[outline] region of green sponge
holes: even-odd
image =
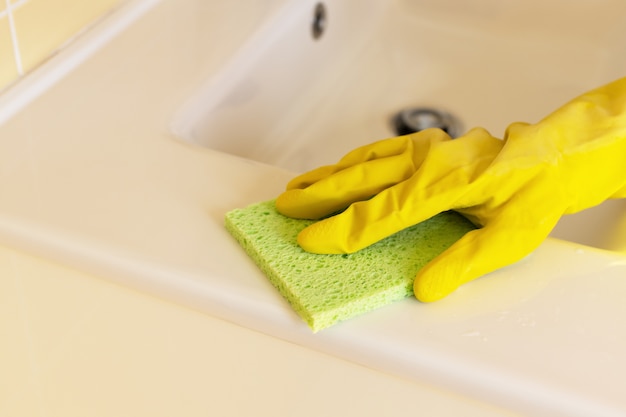
[[[422,223],[408,228],[353,254],[335,255],[322,255],[305,252],[297,244],[297,234],[314,221],[288,218],[277,212],[273,200],[255,204],[242,209],[236,209],[226,214],[225,223],[227,229],[314,332],[411,295],[414,278],[419,269],[469,231],[475,228],[468,220],[454,212],[442,213]]]

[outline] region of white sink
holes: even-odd
[[[481,126],[500,136],[509,123],[520,120],[533,122],[585,90],[620,76],[626,66],[624,60],[611,52],[622,45],[614,41],[623,30],[619,23],[626,14],[626,2],[608,1],[600,8],[589,2],[502,2],[491,0],[460,6],[453,0],[416,2],[368,0],[355,9],[350,2],[333,0],[323,1],[308,0],[289,3],[260,29],[226,66],[190,99],[174,120],[173,131],[181,140],[300,172],[333,162],[350,149],[374,140],[395,135],[390,122],[398,111],[407,107],[434,107],[449,111],[460,119],[466,127]],[[604,249],[626,250],[626,203],[614,201],[583,214],[568,216],[554,231],[553,236]],[[319,20],[325,30],[318,39],[312,34]],[[320,20],[320,5],[324,5],[325,15]]]
[[[265,334],[413,382],[535,416],[623,416],[626,405],[622,387],[626,341],[619,318],[626,316],[626,263],[623,255],[549,238],[531,257],[471,283],[439,303],[423,304],[410,298],[313,335],[222,226],[225,211],[277,195],[294,172],[333,161],[354,146],[391,135],[390,117],[406,106],[440,107],[458,116],[467,128],[479,124],[499,135],[511,120],[534,121],[574,95],[626,73],[622,54],[626,13],[621,1],[457,0],[327,0],[327,29],[317,41],[310,36],[316,2],[309,0],[265,0],[253,3],[192,0],[133,0],[103,21],[101,29],[90,32],[27,77],[0,99],[4,162],[1,174],[0,237],[2,243]],[[611,202],[591,211],[564,219],[561,233],[584,235],[563,237],[618,251],[621,202]],[[165,128],[177,109],[173,127],[179,139],[193,146],[173,142]],[[7,97],[17,101],[23,110],[4,112]],[[249,35],[249,41],[237,54],[234,47]],[[428,405],[418,401],[420,410],[428,414]],[[254,35],[259,19],[268,20]],[[31,270],[17,268],[15,278]],[[41,313],[37,303],[23,304]]]
[[[617,200],[609,200],[598,206],[591,208],[579,213],[562,217],[560,221],[552,232],[551,236],[556,238],[570,241],[601,249],[615,251],[615,252],[626,253],[626,200],[621,199]]]

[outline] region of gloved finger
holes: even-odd
[[[528,215],[519,211],[521,209],[532,210],[532,206],[519,202],[519,206],[513,203],[507,210],[484,227],[468,233],[419,271],[414,282],[414,293],[417,299],[424,302],[432,302],[443,298],[456,290],[459,286],[505,266],[515,263],[529,254],[543,242],[560,218],[563,210],[556,208],[551,211]]]
[[[431,144],[428,155],[417,172],[408,179],[386,188],[370,199],[354,203],[343,212],[308,227],[301,232],[298,239],[300,246],[313,253],[353,253],[407,227],[414,225],[444,211],[476,206],[491,196],[486,192],[494,178],[488,176],[481,178],[479,174],[484,171],[502,148],[502,141],[492,137],[484,129],[474,129],[461,139]],[[304,209],[310,209],[317,201],[306,202],[302,199]]]
[[[302,188],[288,189],[277,198],[276,205],[279,212],[290,217],[316,219],[324,217],[344,209],[354,202],[368,199],[386,189],[404,181],[412,176],[418,167],[415,162],[421,163],[436,142],[450,140],[448,135],[437,129],[431,129],[431,133],[414,137],[406,136],[386,140],[348,155],[340,164],[343,168]],[[312,171],[314,175],[323,174],[324,168]],[[300,185],[309,184],[301,178]]]
[[[429,160],[433,160],[428,169],[425,181],[436,181],[440,176],[455,177],[447,174],[448,169],[454,170],[459,165],[467,172],[469,165],[486,160],[493,157],[501,147],[501,141],[492,137],[484,130],[469,133],[467,139],[459,139],[452,141],[448,135],[439,129],[427,129],[416,134],[392,139],[395,144],[403,143],[403,147],[395,147],[396,151],[402,149],[399,154],[371,159],[336,172],[302,189],[292,189],[286,191],[277,198],[276,205],[277,210],[287,216],[296,218],[319,219],[344,209],[354,202],[366,200],[379,193],[408,179]],[[362,159],[365,153],[348,158],[352,162]]]
[[[370,161],[392,157],[404,154],[411,151],[415,153],[425,155],[429,146],[430,141],[450,140],[451,138],[446,133],[439,129],[426,129],[426,130],[409,135],[390,138],[374,142],[357,148],[351,151],[341,158],[339,162],[333,165],[322,166],[294,178],[287,184],[286,190],[299,189],[303,189],[345,169]]]
[[[368,200],[354,203],[341,213],[313,224],[301,231],[298,237],[298,243],[305,250],[314,253],[353,253],[405,228],[425,220],[439,213],[456,207],[466,194],[468,190],[463,190],[464,184],[460,186],[453,176],[449,176],[435,186],[427,186],[420,184],[423,177],[417,176],[386,189]]]
[[[404,154],[366,162],[340,171],[303,189],[294,189],[285,191],[276,199],[276,206],[279,212],[290,217],[299,218],[318,219],[342,210],[354,202],[367,199],[383,190],[407,179],[413,174],[415,169],[409,155]]]
[[[611,196],[610,198],[626,198],[626,186],[624,186]]]
[[[292,179],[287,185],[286,189],[289,190],[306,188],[335,174],[353,166],[374,160],[397,156],[406,152],[411,140],[406,137],[397,137],[379,141],[359,147],[351,151],[340,159],[336,164],[319,167]]]

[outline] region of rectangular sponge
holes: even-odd
[[[412,295],[414,276],[424,265],[451,245],[467,232],[476,228],[467,220],[455,212],[445,212],[417,225],[410,227],[353,254],[327,255],[312,254],[304,251],[297,244],[297,234],[314,221],[288,218],[279,213],[272,199],[226,213],[225,224],[227,229],[307,324],[315,332],[350,318]]]

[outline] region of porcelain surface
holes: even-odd
[[[272,46],[257,55],[242,58],[238,52],[267,39],[278,16],[308,16],[316,2],[266,1],[244,10],[234,2],[170,1],[132,1],[11,90],[0,102],[2,125],[0,184],[0,243],[223,319],[249,329],[422,384],[466,396],[516,412],[542,416],[620,416],[626,412],[622,384],[626,343],[621,317],[626,317],[626,255],[552,238],[526,259],[467,285],[442,302],[422,305],[411,298],[313,335],[223,228],[223,216],[228,210],[275,197],[294,173],[353,147],[355,143],[389,136],[388,117],[403,105],[425,104],[443,107],[461,116],[466,125],[482,125],[498,133],[512,120],[534,120],[577,93],[621,75],[626,65],[615,53],[626,12],[621,2],[605,2],[617,7],[606,13],[585,0],[561,9],[538,2],[520,2],[514,11],[489,0],[464,13],[446,15],[442,2],[372,2],[372,28],[363,28],[338,4],[328,0],[328,30],[311,49],[339,37],[342,15],[352,36],[348,57],[329,48],[336,58],[315,71],[328,76],[320,80],[303,70],[326,61],[313,55],[296,74],[311,88],[293,96],[300,80],[289,81],[290,92],[276,95],[277,108],[257,103],[253,94],[271,94],[272,87],[250,79],[240,62],[263,66]],[[271,113],[267,118],[255,113],[252,131],[243,126],[235,136],[250,140],[234,150],[184,139],[179,126],[209,129],[212,123],[194,122],[224,108],[226,104]],[[607,224],[618,224],[623,206],[618,204]],[[280,43],[293,27],[291,21],[273,39]],[[575,31],[584,17],[588,23],[583,34]],[[222,140],[230,127],[218,125]],[[561,17],[557,25],[543,13]],[[324,155],[315,154],[311,148],[324,149]],[[246,121],[246,112],[232,119]],[[236,154],[250,147],[251,155]],[[406,53],[409,43],[416,53]]]

